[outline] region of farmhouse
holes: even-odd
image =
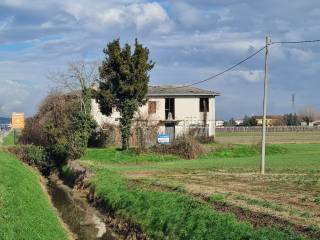
[[[219,93],[198,88],[193,87],[177,86],[168,85],[166,86],[149,86],[147,97],[148,101],[145,105],[141,107],[135,115],[135,122],[143,122],[149,125],[157,127],[157,134],[168,134],[171,139],[183,134],[191,132],[195,134],[201,134],[207,136],[215,136],[215,97],[220,95]],[[105,116],[100,112],[98,104],[93,99],[92,106],[92,114],[97,122],[102,128],[104,124],[107,124],[119,125],[120,114],[114,109],[111,116]]]
[[[266,122],[268,126],[275,126],[280,124],[282,117],[283,116],[277,115],[267,115],[266,118]],[[262,126],[263,122],[263,116],[252,116],[256,119],[257,123],[258,126]]]

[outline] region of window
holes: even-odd
[[[173,120],[174,118],[175,120],[175,113],[174,98],[166,98],[165,101],[165,116],[167,121],[169,114],[170,112]]]
[[[156,113],[156,101],[149,101],[148,104],[148,113],[151,114]]]
[[[209,112],[209,98],[200,98],[199,104],[200,112]]]

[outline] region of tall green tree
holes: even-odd
[[[119,38],[107,44],[107,46],[103,51],[105,54],[105,58],[99,69],[100,77],[98,81],[99,85],[97,90],[96,99],[102,113],[108,116],[112,114],[112,109],[115,108],[120,112],[120,126],[122,141],[122,149],[129,149],[129,141],[132,119],[139,106],[145,105],[149,79],[149,71],[154,67],[154,63],[149,58],[149,49],[140,44],[136,38],[133,52],[131,51],[131,47],[127,42],[123,48],[121,47]]]
[[[300,125],[300,122],[297,115],[295,114],[289,113],[291,114],[284,114],[282,118],[282,121],[283,125],[288,126],[295,126]]]
[[[243,126],[257,126],[257,120],[253,117],[254,116],[250,117],[246,115],[245,115],[243,119]]]

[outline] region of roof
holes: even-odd
[[[148,92],[148,96],[212,96],[212,97],[221,95],[220,94],[220,93],[207,90],[194,87],[187,86],[167,85],[164,85],[160,86],[149,86]]]

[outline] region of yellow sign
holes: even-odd
[[[12,113],[12,128],[15,129],[23,129],[25,124],[24,117],[24,113],[14,113],[16,112]]]

